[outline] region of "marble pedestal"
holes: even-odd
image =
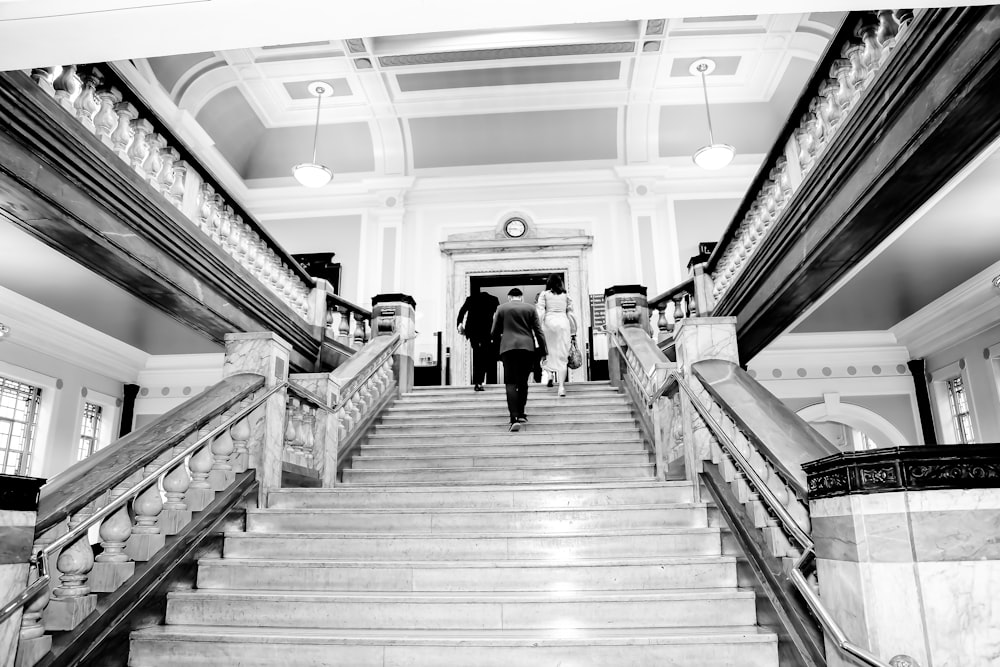
[[[604,293],[606,312],[606,331],[613,335],[622,325],[631,325],[640,327],[645,331],[649,331],[649,323],[647,289],[644,285],[615,285],[605,289]],[[621,374],[620,361],[615,354],[610,352],[613,348],[609,340],[608,372],[611,384],[617,387],[620,383]]]
[[[0,488],[4,489],[0,497],[0,605],[5,603],[23,591],[28,584],[29,564],[32,548],[39,489],[45,480],[20,476],[0,475]],[[20,609],[0,625],[0,667],[9,667],[14,664],[18,644],[22,613]]]
[[[400,393],[406,393],[412,390],[414,383],[415,349],[415,313],[416,303],[412,296],[399,293],[379,294],[372,298],[372,322],[373,336],[400,334],[402,341],[393,358],[393,369]]]

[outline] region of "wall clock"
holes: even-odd
[[[520,238],[525,234],[526,230],[525,222],[519,218],[510,218],[504,225],[504,231],[506,235],[512,238]]]

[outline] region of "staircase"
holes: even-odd
[[[519,433],[508,433],[503,387],[475,393],[469,388],[419,389],[402,397],[387,411],[337,489],[286,489],[272,494],[267,509],[250,510],[246,532],[226,534],[223,559],[200,560],[197,590],[170,593],[165,624],[132,634],[130,664],[134,667],[204,665],[341,665],[381,667],[555,665],[653,665],[778,667],[776,636],[756,626],[754,592],[737,588],[735,558],[722,554],[720,532],[704,505],[693,503],[690,482],[658,482],[626,400],[606,383],[567,384],[568,396],[558,399],[552,389],[531,385],[527,410],[530,423]]]

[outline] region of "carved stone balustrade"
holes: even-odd
[[[251,275],[255,277],[302,319],[312,324],[312,307],[308,299],[314,281],[255,223],[248,225],[249,216],[214,185],[206,175],[197,168],[183,145],[162,126],[107,63],[80,68],[74,65],[33,69],[30,77],[83,126],[97,137],[150,186],[150,197],[162,197],[186,215],[211,243],[230,256]]]
[[[851,13],[831,48],[829,58],[821,64],[824,76],[814,77],[814,85],[800,106],[804,111],[788,134],[779,138],[778,147],[772,154],[772,161],[763,172],[766,176],[748,198],[724,238],[725,245],[718,248],[712,259],[712,299],[717,302],[738,278],[787,207],[790,201],[857,106],[858,101],[872,85],[908,31],[914,15],[912,10],[876,10]]]

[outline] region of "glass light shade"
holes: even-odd
[[[726,167],[733,159],[735,155],[735,150],[733,146],[727,144],[717,143],[701,147],[693,156],[693,161],[700,167],[707,170],[717,170]]]
[[[327,185],[330,181],[333,175],[330,169],[322,165],[311,163],[303,163],[293,166],[293,175],[300,184],[307,187],[318,188]]]

